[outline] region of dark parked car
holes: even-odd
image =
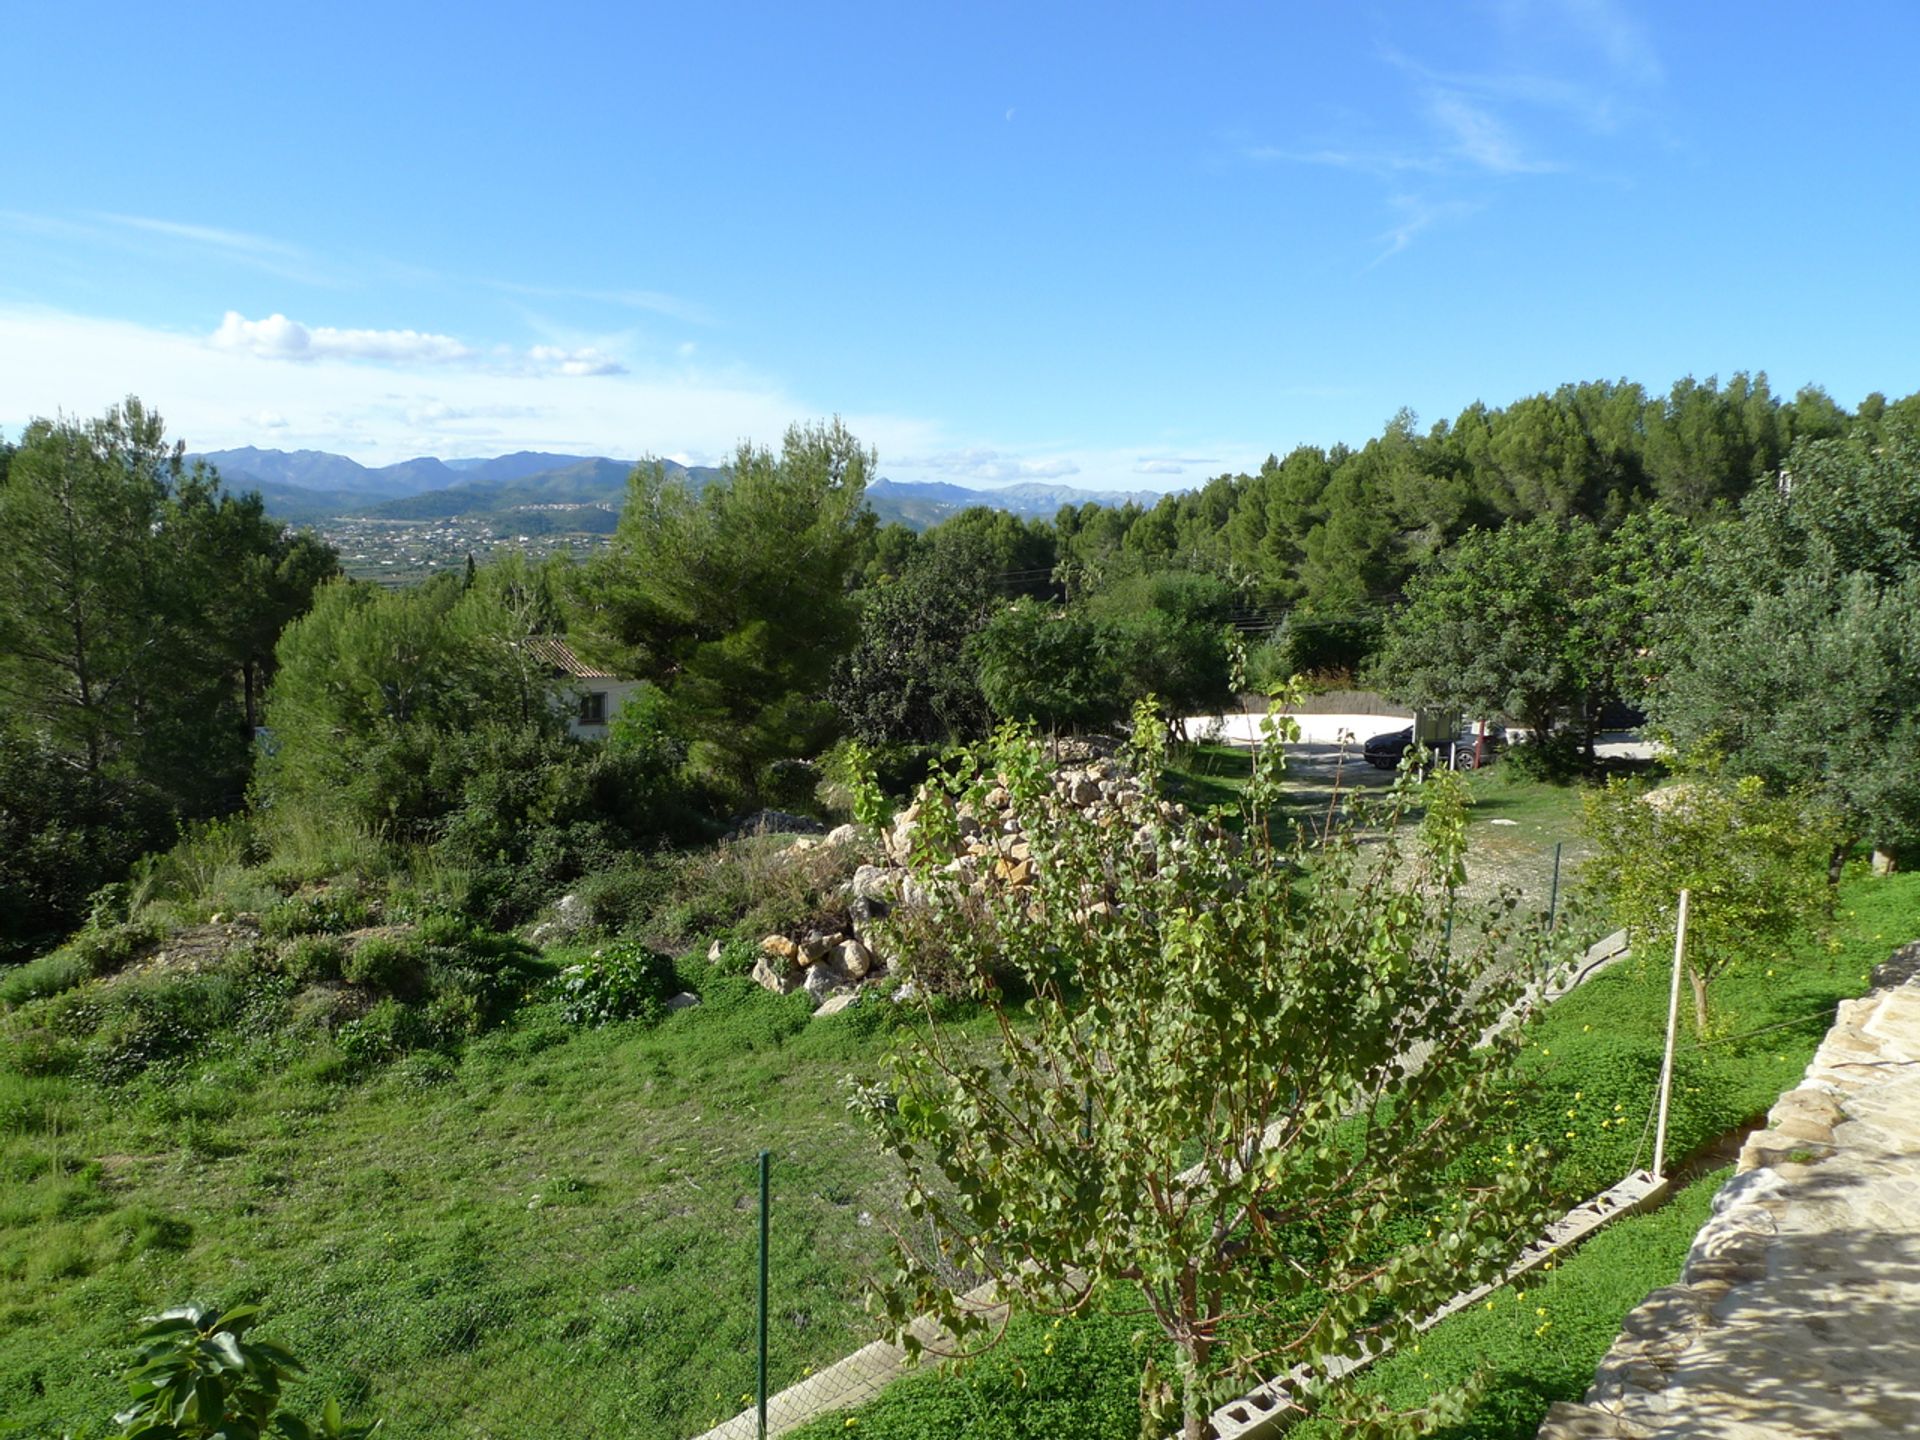
[[[1454,755],[1457,768],[1473,769],[1479,764],[1491,763],[1499,749],[1505,746],[1505,732],[1503,726],[1489,725],[1484,740],[1471,728],[1463,729],[1456,738]],[[1399,765],[1405,753],[1413,744],[1414,728],[1410,726],[1401,730],[1374,736],[1363,742],[1362,756],[1377,769],[1391,770]],[[1447,742],[1440,742],[1431,747],[1438,762],[1444,765],[1448,758]]]
[[[1398,731],[1374,736],[1365,741],[1362,747],[1362,754],[1369,763],[1380,769],[1392,769],[1397,767],[1406,751],[1413,744],[1413,730],[1411,726]]]

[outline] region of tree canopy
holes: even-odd
[[[253,729],[278,634],[338,565],[330,546],[265,519],[258,496],[227,494],[207,466],[187,463],[181,443],[168,443],[161,417],[132,397],[96,420],[34,420],[0,472],[0,723],[11,760],[0,767],[0,817],[39,816],[33,850],[66,874],[23,873],[9,879],[52,905],[40,918],[50,929],[73,923],[83,892],[122,872],[132,853],[165,840],[175,820],[234,809],[244,796],[253,753]],[[59,773],[30,783],[28,757]]]
[[[792,427],[778,453],[746,444],[738,450],[725,475],[696,494],[652,464],[636,467],[611,547],[582,568],[572,594],[572,620],[591,651],[623,673],[654,681],[692,742],[692,764],[743,794],[755,791],[766,763],[810,752],[830,733],[834,715],[824,689],[834,663],[857,634],[858,616],[848,585],[871,518],[862,501],[875,458],[836,420],[829,424]]]
[[[1763,777],[1777,790],[1810,789],[1887,858],[1920,840],[1920,595],[1920,426],[1898,417],[1875,438],[1823,439],[1796,446],[1776,484],[1752,492],[1738,522],[1715,532],[1685,605],[1673,607],[1656,648],[1660,674],[1651,692],[1651,713],[1681,749],[1723,755],[1728,768]]]

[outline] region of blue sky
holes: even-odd
[[[1920,107],[1913,102],[1920,5],[1659,5],[1590,0],[1472,5],[760,5],[559,7],[556,15],[482,1],[458,6],[14,6],[0,151],[0,426],[141,394],[192,447],[331,448],[371,463],[529,448],[716,460],[742,438],[774,443],[790,421],[843,414],[896,478],[1168,489],[1301,443],[1361,442],[1404,404],[1427,422],[1573,380],[1767,372],[1779,390],[1819,382],[1844,403],[1920,390]]]

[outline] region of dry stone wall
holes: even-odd
[[[1840,1005],[1836,1021],[1797,1088],[1784,1094],[1743,1150],[1738,1172],[1715,1199],[1714,1214],[1697,1236],[1678,1283],[1653,1293],[1625,1322],[1583,1402],[1554,1405],[1539,1432],[1540,1440],[1641,1440],[1662,1435],[1710,1440],[1787,1440],[1804,1436],[1870,1437],[1920,1434],[1920,942],[1904,948],[1876,972],[1869,995]]]

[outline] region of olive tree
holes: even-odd
[[[1284,720],[1270,716],[1240,817],[1248,839],[1154,799],[1160,731],[1145,711],[1136,722],[1138,794],[1101,811],[1068,804],[1033,738],[1004,730],[984,759],[923,798],[911,860],[937,932],[998,1022],[990,1041],[944,1027],[933,1006],[892,1056],[891,1081],[861,1097],[906,1171],[906,1212],[938,1235],[937,1256],[903,1242],[903,1268],[884,1296],[895,1324],[929,1312],[960,1342],[984,1322],[940,1281],[954,1270],[991,1278],[1011,1306],[1066,1315],[1099,1303],[1147,1315],[1173,1348],[1182,1434],[1196,1440],[1226,1386],[1394,1343],[1422,1313],[1498,1269],[1539,1214],[1528,1163],[1466,1184],[1453,1167],[1495,1125],[1516,1041],[1501,1026],[1545,952],[1509,903],[1458,903],[1467,801],[1454,776],[1401,780],[1371,816],[1388,838],[1363,849],[1349,832],[1305,853],[1265,840],[1280,796]],[[1031,846],[1031,862],[971,887],[947,870],[969,810],[1000,785]],[[1418,1416],[1394,1416],[1308,1385],[1298,1403],[1407,1433],[1456,1411],[1463,1395],[1440,1395]],[[1151,1372],[1143,1402],[1166,1392]]]

